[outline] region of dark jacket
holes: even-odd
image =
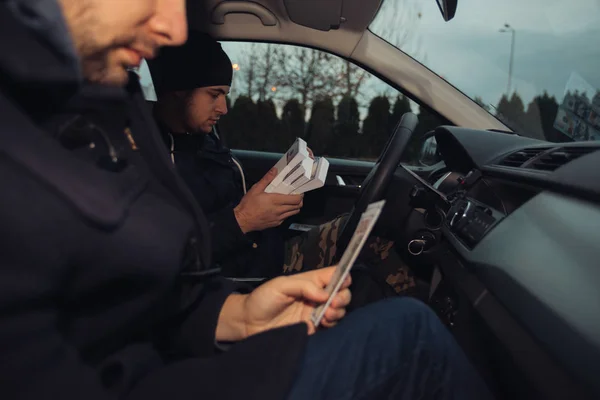
[[[284,237],[277,228],[243,234],[236,220],[233,209],[238,205],[244,194],[241,172],[234,162],[234,157],[229,149],[218,136],[213,133],[208,135],[198,134],[194,135],[170,134],[166,129],[162,129],[163,139],[166,145],[172,152],[178,171],[188,185],[198,202],[206,213],[211,226],[213,255],[215,262],[221,266],[226,275],[240,277],[273,276],[282,274],[284,254]]]
[[[0,40],[0,209],[0,399],[188,399],[233,398],[278,399],[286,396],[306,342],[306,327],[301,324],[257,335],[234,346],[222,355],[215,347],[215,328],[222,304],[235,287],[219,277],[193,281],[182,274],[205,270],[211,265],[206,221],[181,179],[174,172],[159,135],[145,106],[137,81],[131,84],[128,91],[88,86],[82,89],[62,52],[50,46],[22,24],[0,2],[0,36],[11,40]]]

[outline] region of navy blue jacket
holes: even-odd
[[[233,161],[234,157],[222,140],[213,133],[208,135],[200,134],[191,135],[181,134],[171,134],[163,128],[163,138],[167,148],[172,149],[178,172],[186,182],[207,216],[211,227],[213,256],[214,260],[223,270],[226,275],[238,277],[275,276],[282,274],[284,254],[284,240],[281,231],[277,229],[268,229],[264,231],[243,234],[235,218],[233,210],[239,203],[244,194],[242,180],[240,171]]]
[[[235,345],[222,355],[215,345],[215,328],[222,304],[235,287],[223,278],[190,279],[188,275],[210,268],[210,235],[205,217],[171,164],[135,80],[127,90],[87,86],[82,89],[62,53],[22,24],[0,2],[0,36],[6,40],[0,40],[0,200],[0,399],[23,399],[238,399],[280,399],[286,397],[306,342],[306,327],[301,324],[257,335]]]

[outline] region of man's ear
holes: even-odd
[[[170,114],[176,111],[181,109],[184,104],[184,99],[183,92],[164,92],[159,94],[158,95],[158,104],[160,104],[162,108]]]
[[[154,108],[154,113],[156,117],[164,123],[169,123],[166,121],[181,120],[181,113],[185,106],[185,91],[179,91],[177,92],[163,92],[157,93],[157,102]]]
[[[174,91],[176,92],[171,92],[171,96],[176,99],[181,100],[185,99],[188,95],[188,91]]]
[[[186,90],[182,91],[177,91],[172,93],[174,97],[173,98],[173,103],[178,105],[178,107],[183,108],[187,107],[189,102],[192,97],[194,91],[192,90]]]

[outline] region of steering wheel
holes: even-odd
[[[413,113],[409,112],[404,114],[396,126],[391,136],[385,146],[375,165],[363,182],[359,196],[343,227],[337,242],[335,260],[338,261],[348,245],[357,226],[361,216],[369,204],[384,199],[387,190],[392,178],[400,163],[401,158],[404,153],[412,135],[418,123],[418,117]]]

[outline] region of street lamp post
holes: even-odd
[[[232,66],[233,74],[232,79],[232,83],[230,89],[229,96],[231,100],[235,99],[235,92],[236,86],[234,83],[236,80],[236,72],[239,72],[241,68],[239,64],[237,63],[233,63]]]
[[[510,54],[509,67],[508,80],[507,95],[510,95],[513,69],[514,55],[515,41],[515,37],[516,33],[515,29],[507,23],[498,31],[503,32],[510,32],[512,37],[511,38],[511,47]]]

